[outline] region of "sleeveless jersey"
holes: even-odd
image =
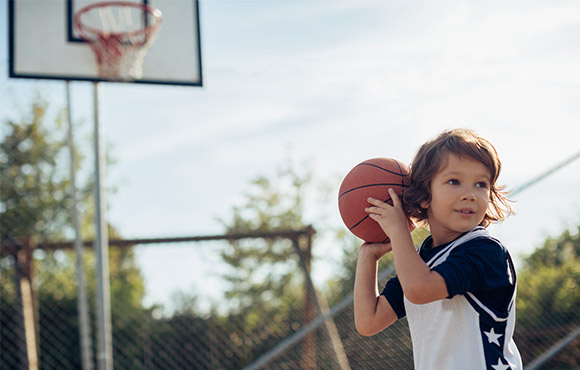
[[[507,250],[482,227],[477,227],[440,249],[425,261],[430,268],[441,274],[446,281],[450,295],[448,298],[420,305],[412,303],[402,296],[404,307],[393,307],[399,316],[407,315],[412,340],[415,369],[490,369],[495,370],[522,369],[521,358],[512,337],[514,332],[515,316],[516,276],[512,260]],[[445,264],[450,255],[457,252],[457,248],[467,248],[466,243],[472,244],[479,243],[469,248],[479,248],[476,253],[485,253],[486,248],[492,248],[493,255],[505,256],[504,273],[505,288],[483,292],[476,291],[472,292],[454,293],[454,291],[461,291],[461,287],[454,287],[453,278],[461,275],[466,266],[449,268]],[[386,284],[399,284],[395,289],[385,287],[383,293],[390,302],[394,300],[392,295],[402,291],[398,279],[394,278]],[[425,248],[426,240],[421,248]]]

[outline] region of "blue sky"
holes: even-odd
[[[234,1],[200,1],[204,87],[102,84],[101,104],[103,131],[117,163],[106,178],[120,190],[110,197],[109,219],[128,238],[218,234],[223,230],[215,218],[227,219],[231,207],[240,203],[256,175],[270,175],[289,158],[297,165],[307,162],[318,178],[331,182],[337,192],[341,177],[363,159],[384,156],[410,162],[418,146],[445,128],[471,127],[495,144],[504,166],[500,181],[513,189],[580,150],[580,103],[580,4],[576,1],[500,1],[448,0],[434,1],[324,0],[306,1],[256,0]],[[515,197],[517,215],[491,230],[517,255],[530,252],[548,236],[580,224],[580,159]],[[144,247],[137,250],[148,284],[149,301],[166,300],[171,291],[207,285],[207,261],[199,263],[199,255],[184,247]],[[0,118],[17,116],[16,106],[25,107],[33,91],[39,90],[57,106],[64,105],[64,82],[8,79],[6,0],[0,0]],[[91,131],[91,84],[72,83],[74,120],[86,135]],[[307,211],[320,234],[342,224],[333,198],[322,208],[314,199]],[[319,276],[329,276],[335,267],[325,262],[337,246],[320,241],[314,253],[323,261],[314,267]]]

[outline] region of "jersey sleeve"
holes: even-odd
[[[483,238],[472,240],[453,250],[445,262],[444,262],[432,269],[439,273],[445,280],[450,298],[459,294],[483,292],[489,292],[498,289],[508,288],[513,285],[512,283],[507,261],[507,252],[501,245],[490,239]]]
[[[387,300],[397,315],[398,319],[400,319],[406,316],[406,314],[403,297],[403,291],[399,279],[395,276],[388,280],[382,292],[381,293]]]

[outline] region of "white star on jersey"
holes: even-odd
[[[496,370],[505,370],[509,369],[509,365],[504,365],[501,360],[502,359],[498,359],[498,363],[496,365],[492,365],[492,369],[493,368]]]
[[[500,345],[498,339],[504,335],[502,334],[497,334],[494,332],[494,328],[491,328],[490,332],[484,332],[488,338],[489,342],[489,343],[493,343],[498,345],[499,347]]]

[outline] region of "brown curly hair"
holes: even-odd
[[[495,183],[501,171],[501,164],[496,150],[490,142],[476,134],[473,130],[465,129],[444,130],[440,135],[422,145],[417,152],[410,167],[409,178],[409,188],[405,189],[404,199],[408,213],[418,221],[427,221],[427,209],[421,206],[424,202],[431,203],[431,181],[439,170],[445,165],[449,154],[451,153],[464,158],[466,157],[480,162],[489,169],[491,177],[489,206],[481,225],[486,227],[490,224],[502,221],[514,212],[503,186],[499,186]]]

